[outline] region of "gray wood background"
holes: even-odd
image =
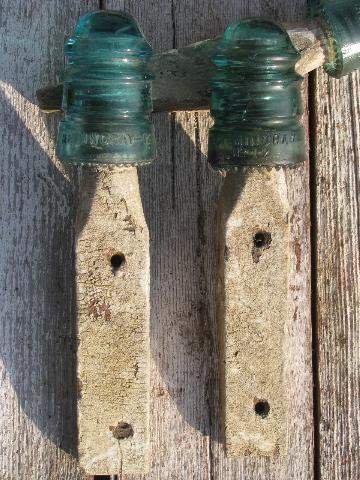
[[[152,472],[145,479],[357,480],[360,476],[359,437],[359,144],[360,78],[357,73],[337,83],[320,72],[311,76],[309,89],[310,163],[286,174],[291,193],[293,303],[296,313],[289,328],[290,339],[289,352],[292,379],[289,413],[289,452],[287,458],[228,461],[224,456],[220,441],[220,427],[215,302],[216,272],[215,211],[221,180],[206,164],[206,149],[209,118],[207,113],[157,114],[154,119],[159,154],[155,164],[141,173],[141,188],[151,236],[152,449]],[[63,168],[53,154],[58,117],[45,117],[36,108],[35,89],[57,81],[63,65],[63,40],[71,31],[80,13],[101,7],[123,9],[135,15],[157,53],[220,34],[229,22],[248,15],[264,15],[290,21],[306,16],[305,0],[127,0],[84,0],[3,0],[0,7],[1,68],[0,89],[1,142],[0,211],[0,293],[1,297],[0,354],[0,480],[51,479],[74,480],[83,478],[76,465],[76,388],[74,258],[74,226],[80,171]],[[312,294],[312,315],[310,319],[310,295]]]

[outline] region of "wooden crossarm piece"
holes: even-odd
[[[204,110],[208,110],[210,105],[211,90],[208,81],[215,71],[211,59],[217,47],[220,37],[195,43],[182,48],[155,55],[150,59],[150,66],[155,76],[152,89],[153,107],[154,112],[169,111]],[[301,57],[296,66],[297,72],[303,76],[324,64],[325,58],[324,48],[319,39],[320,35],[315,25],[298,24],[296,25],[286,25],[288,33],[295,47],[301,53]],[[54,86],[50,85],[37,91],[38,104],[43,112],[50,113],[61,110],[62,92],[62,84]]]

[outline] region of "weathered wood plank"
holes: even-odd
[[[216,304],[217,265],[216,211],[221,178],[209,168],[206,157],[209,120],[208,114],[180,113],[169,116],[157,115],[154,120],[158,143],[158,156],[153,166],[140,174],[144,206],[150,230],[151,278],[152,407],[151,411],[152,469],[146,479],[197,478],[273,480],[311,479],[313,467],[310,295],[309,214],[308,173],[307,165],[285,173],[290,214],[290,262],[289,312],[286,321],[290,383],[288,414],[288,455],[283,459],[225,459],[221,442]],[[290,13],[287,2],[254,2],[229,0],[224,2],[219,0],[182,2],[108,1],[105,5],[110,8],[124,8],[135,16],[157,52],[179,47],[222,34],[227,24],[243,16],[260,14],[280,17],[284,20],[295,20],[305,16],[305,3],[300,0],[293,3]]]
[[[318,373],[320,463],[319,467],[321,478],[325,480],[352,480],[360,478],[360,458],[358,454],[360,413],[360,359],[359,355],[360,343],[359,321],[360,317],[360,265],[359,170],[360,132],[359,124],[360,104],[360,74],[356,73],[340,80],[332,80],[319,70],[315,80],[315,139],[314,192],[316,201],[313,206],[315,227],[316,293],[316,321],[318,345]]]
[[[210,478],[211,468],[208,451],[209,447],[206,388],[203,376],[209,370],[208,359],[203,353],[209,350],[208,330],[203,327],[203,308],[207,308],[207,295],[201,292],[206,286],[200,272],[203,252],[207,244],[199,245],[198,221],[202,221],[199,213],[198,200],[201,178],[197,161],[198,153],[194,147],[196,131],[195,117],[190,112],[176,115],[159,114],[153,117],[157,141],[157,157],[153,165],[139,172],[143,204],[149,227],[150,239],[151,287],[150,293],[151,305],[150,340],[152,361],[151,450],[152,467],[147,479],[168,479],[185,478],[203,480]],[[177,46],[173,39],[177,31],[172,28],[179,17],[172,2],[124,1],[107,1],[105,7],[123,9],[134,15],[156,52],[168,50]],[[186,131],[177,124],[184,118]]]
[[[44,119],[36,105],[35,91],[38,85],[57,81],[63,65],[63,47],[64,35],[69,34],[80,12],[97,7],[98,1],[48,0],[11,1],[3,0],[0,7],[1,68],[0,103],[1,142],[0,221],[1,332],[0,337],[0,477],[5,480],[26,479],[53,480],[74,480],[80,477],[74,458],[76,451],[76,416],[75,337],[74,246],[74,228],[77,178],[76,171],[64,170],[53,154],[57,119]]]
[[[210,347],[213,353],[212,364],[216,369],[207,371],[208,396],[210,401],[209,416],[211,443],[209,452],[213,478],[299,478],[308,479],[312,477],[312,400],[310,298],[309,221],[308,215],[309,204],[307,168],[302,167],[297,170],[287,172],[285,176],[289,196],[288,200],[291,220],[289,314],[286,320],[286,328],[289,332],[289,370],[291,378],[289,396],[291,400],[288,406],[290,422],[288,429],[289,454],[282,460],[247,459],[231,460],[224,458],[223,447],[218,441],[222,441],[219,408],[219,401],[216,397],[218,378],[217,354],[215,349]],[[199,40],[202,34],[209,37],[219,34],[229,22],[244,15],[257,14],[276,16],[276,6],[280,11],[285,4],[277,3],[273,10],[267,3],[209,2],[200,13],[203,21],[199,22],[199,15],[188,13],[183,20],[184,24],[183,42]],[[213,172],[209,172],[206,164],[202,163],[200,173],[202,220],[207,241],[206,246],[201,248],[205,267],[203,280],[208,292],[215,293],[213,283],[216,278],[213,262],[214,244],[209,239],[216,241],[211,234],[215,228],[213,215],[215,186],[219,185]],[[207,292],[207,307],[202,318],[210,323],[213,341],[217,342],[217,335],[214,296]],[[199,126],[200,150],[206,155],[207,136],[209,123],[207,115],[198,115]],[[295,16],[296,8],[301,8],[300,3],[294,3],[292,12]],[[299,246],[303,248],[299,257]],[[181,5],[176,12],[181,12]]]

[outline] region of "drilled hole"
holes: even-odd
[[[253,236],[254,246],[257,248],[262,249],[269,248],[272,239],[271,234],[272,233],[264,231],[260,231],[256,233],[255,232],[254,238]]]
[[[110,260],[112,272],[115,273],[125,264],[125,257],[123,254],[119,253],[117,253],[112,256]]]
[[[255,413],[259,416],[263,418],[265,418],[269,415],[270,409],[270,404],[265,400],[260,400],[256,402],[254,407]]]
[[[109,428],[115,438],[119,440],[125,439],[129,437],[133,436],[134,432],[132,427],[133,426],[126,422],[120,422],[115,426],[110,426]]]

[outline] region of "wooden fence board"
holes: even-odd
[[[319,70],[315,76],[314,131],[315,148],[313,217],[314,223],[314,244],[316,292],[316,316],[317,346],[319,438],[319,472],[323,480],[352,480],[360,478],[359,435],[360,409],[360,356],[359,320],[360,316],[360,277],[359,164],[360,134],[359,125],[360,101],[360,77],[358,72],[340,80],[331,79]]]
[[[80,12],[96,8],[98,1],[50,0],[46,2],[38,0],[2,2],[0,8],[1,67],[0,90],[0,117],[1,127],[0,236],[1,240],[0,261],[1,330],[0,337],[0,478],[6,480],[24,479],[49,480],[75,480],[79,475],[73,456],[76,451],[76,432],[75,323],[76,319],[74,283],[74,229],[77,181],[76,171],[65,170],[54,156],[55,135],[58,116],[52,119],[44,118],[37,107],[35,93],[38,86],[57,81],[62,70],[64,37],[70,33]]]

